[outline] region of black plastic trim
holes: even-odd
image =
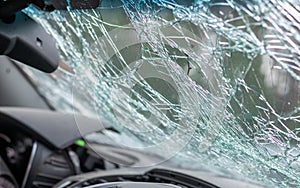
[[[23,130],[24,131],[31,135],[36,139],[47,145],[49,147],[56,149],[63,149],[69,146],[75,142],[79,138],[81,138],[89,133],[100,131],[109,127],[102,123],[98,120],[86,117],[81,115],[67,114],[46,110],[26,108],[4,107],[0,107],[0,128],[6,125],[13,126],[17,129]]]
[[[33,67],[37,69],[45,72],[50,73],[56,70],[58,66],[59,60],[58,51],[56,47],[54,39],[37,23],[29,17],[23,13],[20,12],[16,14],[16,18],[14,22],[9,24],[0,21],[0,41],[5,45],[0,45],[0,55],[6,55],[12,59],[16,60]]]

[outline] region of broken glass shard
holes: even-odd
[[[191,168],[198,170],[211,171],[215,174],[254,182],[264,185],[282,187],[292,187],[300,184],[300,107],[299,103],[300,59],[300,6],[298,1],[288,0],[264,0],[250,1],[220,0],[176,1],[166,0],[132,1],[102,0],[98,9],[58,11],[47,13],[30,8],[25,11],[39,23],[56,39],[61,58],[75,74],[62,67],[53,74],[48,75],[23,67],[38,86],[39,90],[57,110],[80,113],[98,118],[111,125],[126,137],[116,142],[120,145],[156,154],[180,164],[185,168]]]

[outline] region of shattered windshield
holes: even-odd
[[[98,9],[55,11],[47,14],[32,7],[25,11],[43,26],[56,40],[62,61],[59,70],[52,74],[46,74],[24,67],[41,92],[57,110],[71,112],[75,111],[90,116],[97,117],[99,121],[107,123],[126,136],[122,139],[115,139],[118,145],[157,154],[178,163],[183,167],[212,172],[218,175],[255,182],[273,187],[285,187],[298,186],[300,182],[300,114],[299,96],[300,66],[300,2],[292,0],[200,0],[196,1],[172,0],[138,0],[134,1],[102,0]]]

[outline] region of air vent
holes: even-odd
[[[64,155],[57,153],[49,156],[43,163],[39,168],[39,170],[33,182],[33,187],[38,188],[48,188],[52,187],[57,183],[66,177],[67,177],[74,174],[73,170],[71,166],[67,160]]]

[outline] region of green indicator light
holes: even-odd
[[[79,139],[75,141],[75,144],[81,147],[84,147],[85,145],[85,141],[81,139]]]

